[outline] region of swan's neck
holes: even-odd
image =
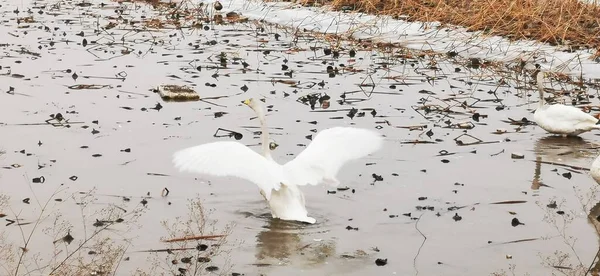
[[[273,159],[270,153],[269,140],[270,142],[269,132],[266,123],[266,119],[263,111],[261,110],[262,111],[258,111],[258,118],[260,122],[261,128],[261,143],[263,154],[264,157],[270,160],[274,160]]]
[[[537,74],[537,80],[536,78],[539,95],[540,100],[539,101],[539,108],[542,108],[544,105],[545,100],[544,97],[544,89],[543,85],[544,77],[544,72],[540,71]]]

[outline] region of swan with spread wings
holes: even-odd
[[[262,156],[243,144],[233,141],[223,141],[204,144],[184,149],[175,153],[173,159],[176,168],[181,171],[185,171],[216,176],[233,176],[247,180],[258,185],[261,193],[267,201],[270,207],[272,216],[284,220],[291,220],[309,223],[315,223],[316,219],[309,217],[305,205],[305,198],[298,186],[325,184],[335,186],[339,184],[336,176],[338,172],[345,163],[364,157],[380,149],[383,143],[383,137],[378,133],[371,130],[349,127],[335,127],[323,130],[317,134],[307,148],[294,159],[283,165],[276,163],[270,154],[269,141],[269,135],[265,119],[265,108],[259,100],[249,99],[242,102],[255,111],[261,124],[261,134]]]

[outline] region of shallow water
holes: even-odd
[[[227,247],[233,271],[252,275],[393,275],[484,275],[516,265],[516,272],[545,276],[553,270],[541,262],[557,250],[569,250],[552,224],[543,220],[551,200],[564,201],[561,210],[576,210],[567,234],[578,237],[574,247],[586,267],[598,251],[597,234],[582,210],[574,186],[584,195],[596,184],[585,171],[573,170],[540,161],[587,167],[598,153],[595,133],[582,134],[582,140],[551,137],[535,126],[525,126],[519,130],[501,120],[531,118],[538,98],[522,99],[523,92],[513,87],[527,84],[498,85],[499,80],[491,71],[423,58],[398,57],[389,53],[356,49],[356,58],[349,57],[352,44],[346,43],[338,59],[323,53],[333,43],[307,35],[296,36],[284,29],[255,22],[220,25],[209,23],[209,30],[196,29],[140,31],[142,16],[162,18],[147,5],[126,3],[122,17],[135,22],[129,26],[118,18],[117,3],[81,5],[69,1],[20,3],[2,2],[4,35],[1,62],[1,89],[12,93],[0,93],[0,147],[7,153],[0,157],[1,167],[18,164],[22,167],[0,170],[0,193],[11,197],[8,215],[23,213],[31,221],[38,206],[21,202],[24,197],[46,199],[60,184],[67,188],[65,201],[51,205],[66,218],[79,219],[79,209],[69,195],[95,188],[94,204],[100,206],[121,201],[121,196],[133,197],[131,206],[150,193],[146,210],[138,222],[140,229],[127,233],[129,261],[121,263],[117,275],[129,275],[132,270],[145,266],[146,254],[134,252],[160,247],[159,238],[166,235],[159,221],[185,215],[187,200],[198,196],[218,226],[234,223]],[[280,145],[273,154],[278,162],[289,161],[311,141],[306,136],[328,127],[351,125],[378,130],[387,137],[384,150],[344,167],[340,174],[341,187],[355,189],[329,194],[326,187],[304,187],[309,214],[319,221],[312,226],[270,219],[268,208],[254,185],[238,179],[209,177],[177,172],[171,165],[171,153],[188,146],[234,138],[212,136],[220,128],[242,133],[240,142],[258,148],[257,122],[252,111],[239,102],[250,97],[264,98],[269,108],[267,119],[273,139]],[[164,102],[151,90],[162,84],[193,85],[204,102]],[[330,95],[332,107],[312,109],[296,99],[314,92]],[[70,127],[48,125],[43,122],[59,112],[68,120]],[[1,226],[16,243],[20,242],[17,226]],[[16,18],[26,16],[30,7],[35,23],[17,23]],[[97,89],[70,89],[80,84],[98,85]],[[278,79],[298,81],[296,87],[273,81]],[[327,65],[339,68],[339,74],[329,77]],[[474,128],[465,129],[449,126],[470,122]],[[469,145],[475,138],[458,137],[466,132],[482,142]],[[375,266],[377,258],[389,260],[386,266]],[[524,153],[525,159],[510,159],[514,152]],[[44,175],[45,183],[31,183],[31,179]],[[41,252],[48,237],[38,236]],[[165,186],[171,191],[167,198],[159,196]],[[518,204],[490,204],[503,201],[526,201]],[[355,107],[359,113],[353,119],[346,115]],[[515,216],[525,225],[510,226]],[[382,175],[383,181],[374,181],[372,174]],[[106,29],[109,22],[118,22],[117,27]],[[433,210],[418,210],[417,206],[431,206]],[[538,240],[514,243],[508,242],[532,238]],[[482,115],[477,123],[472,116],[476,112]],[[498,129],[507,129],[506,134],[493,134]],[[225,52],[226,65],[218,57]],[[571,171],[570,180],[562,175]],[[408,143],[417,140],[429,143]]]

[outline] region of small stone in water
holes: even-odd
[[[377,260],[376,258],[375,264],[378,266],[383,266],[387,265],[388,260],[386,259],[382,259],[378,258]]]
[[[524,159],[524,155],[520,153],[512,153],[511,156],[512,159]]]

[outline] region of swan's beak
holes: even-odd
[[[250,99],[249,99],[242,101],[242,103],[246,105],[250,105]]]

